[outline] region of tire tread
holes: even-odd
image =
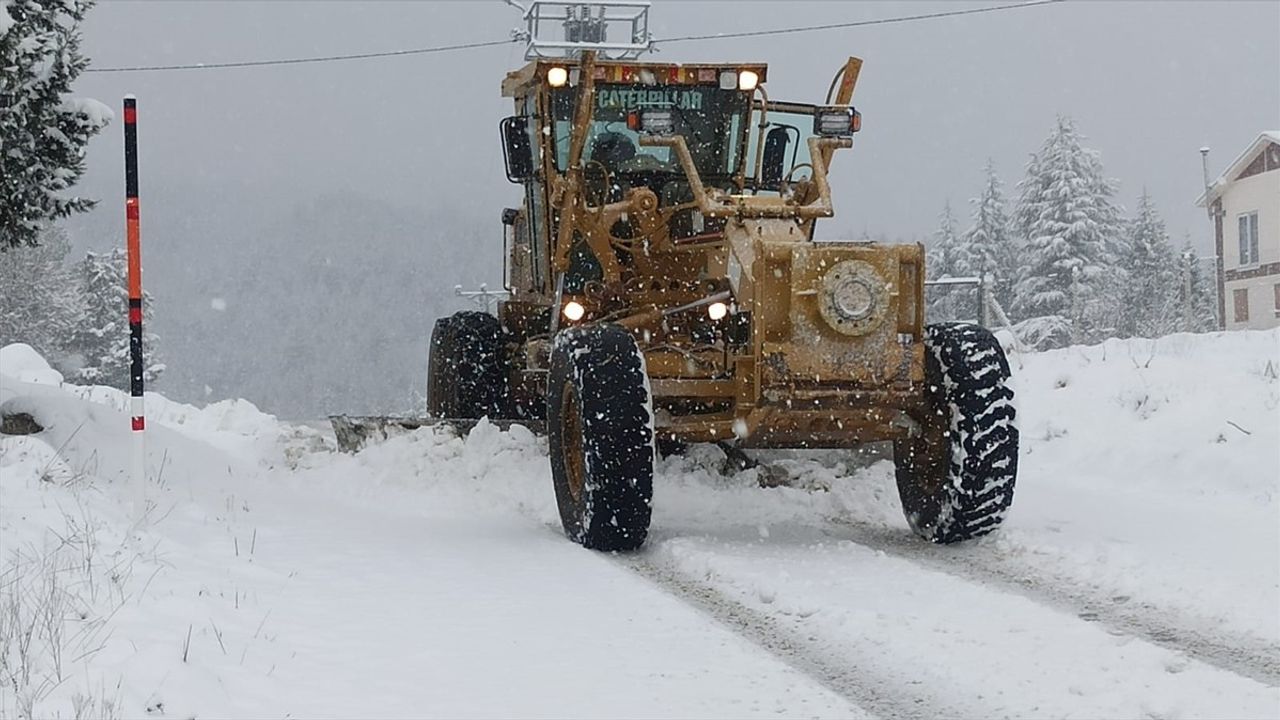
[[[963,322],[929,325],[926,330],[926,367],[933,405],[946,414],[949,424],[947,435],[932,441],[946,443],[946,463],[934,467],[924,460],[924,441],[899,441],[894,444],[898,483],[905,513],[915,533],[935,543],[947,544],[983,536],[999,526],[1011,505],[1016,481],[1019,438],[1008,363],[997,340],[984,328]],[[938,489],[930,495],[920,488],[930,483]]]

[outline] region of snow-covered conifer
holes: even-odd
[[[1202,264],[1202,260],[1193,248],[1188,236],[1177,259],[1179,269],[1178,282],[1178,294],[1180,319],[1179,330],[1189,332],[1210,332],[1218,329],[1216,290],[1213,279]],[[1189,300],[1187,291],[1189,285]],[[1190,320],[1189,327],[1186,319]]]
[[[1075,341],[1094,341],[1112,333],[1115,316],[1111,290],[1116,286],[1115,275],[1122,272],[1113,262],[1119,244],[1120,210],[1113,202],[1114,184],[1105,178],[1097,152],[1084,148],[1070,118],[1059,117],[1054,129],[1029,162],[1025,179],[1019,183],[1020,197],[1013,219],[1014,229],[1025,243],[1020,254],[1020,273],[1014,289],[1014,315],[1019,319],[1054,316],[1070,320]]]
[[[960,246],[961,240],[957,234],[955,217],[948,201],[939,216],[938,225],[929,242],[926,260],[926,276],[931,280],[965,276],[970,272]],[[932,322],[975,319],[975,301],[971,289],[957,286],[936,286],[929,289],[927,301],[927,321]]]
[[[1011,306],[1013,287],[1017,271],[1017,248],[1010,231],[1001,182],[996,174],[993,161],[989,159],[984,169],[986,183],[980,195],[970,201],[973,206],[972,224],[961,238],[958,250],[959,262],[965,266],[967,273],[992,279],[993,285],[989,290],[994,298],[1006,310]]]
[[[948,200],[938,218],[938,225],[934,232],[929,243],[926,269],[928,277],[932,279],[954,276],[956,272],[957,253],[959,240],[956,231],[956,223],[952,209]]]
[[[83,322],[75,334],[72,347],[79,360],[79,367],[73,378],[79,382],[106,385],[124,390],[129,388],[130,344],[128,321],[127,257],[122,250],[116,249],[106,254],[89,253],[76,267],[86,308]],[[166,368],[157,361],[157,335],[147,332],[142,340],[145,360],[144,379],[150,383]],[[150,320],[152,303],[149,293],[143,293],[144,320]]]
[[[1139,199],[1135,216],[1126,224],[1122,263],[1129,276],[1123,287],[1119,327],[1121,334],[1126,336],[1157,337],[1176,331],[1181,323],[1178,263],[1169,242],[1164,223],[1145,189]]]
[[[67,96],[73,82],[89,63],[79,50],[79,25],[92,3],[88,0],[5,0],[0,3],[0,111],[0,227],[0,249],[38,242],[45,223],[92,207],[93,200],[60,195],[77,181],[84,169],[84,156],[86,143],[112,118],[111,110],[94,100]]]

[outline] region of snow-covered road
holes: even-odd
[[[500,512],[462,515],[442,510],[399,512],[337,504],[321,499],[302,500],[292,492],[256,504],[254,513],[269,520],[270,532],[259,532],[255,563],[287,576],[270,598],[272,642],[294,649],[276,671],[275,696],[269,705],[261,697],[239,696],[225,711],[232,715],[495,717],[514,714],[537,717],[597,717],[616,714],[665,717],[774,716],[780,713],[837,716],[857,715],[843,699],[701,615],[662,590],[567,543],[544,528]]]
[[[314,430],[275,422],[241,401],[198,410],[155,398],[151,451],[157,509],[144,529],[130,529],[122,398],[109,392],[21,383],[6,359],[0,404],[30,409],[48,428],[41,436],[0,439],[0,546],[5,561],[0,610],[38,605],[44,566],[62,567],[80,620],[66,621],[59,682],[32,705],[39,715],[73,715],[73,698],[114,706],[120,715],[210,716],[953,717],[1280,717],[1280,399],[1277,332],[1120,342],[1021,357],[1015,363],[1024,445],[1018,495],[1005,529],[979,542],[944,548],[919,543],[904,528],[888,461],[845,453],[779,453],[767,459],[790,476],[792,487],[760,489],[755,471],[723,474],[717,449],[704,446],[658,464],[652,537],[642,552],[621,556],[585,552],[560,535],[543,441],[518,427],[504,433],[484,423],[465,438],[428,428],[347,456],[334,454]],[[55,675],[55,643],[6,649],[7,666],[24,653],[36,679]],[[8,681],[0,686],[0,716],[18,715],[26,699]]]

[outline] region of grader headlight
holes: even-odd
[[[556,88],[564,86],[568,82],[569,76],[568,68],[557,66],[553,66],[547,70],[546,78],[549,86]]]
[[[830,327],[843,334],[850,335],[861,335],[870,332],[883,320],[888,305],[887,281],[868,263],[857,260],[846,260],[836,264],[823,276],[818,294],[819,312]]]
[[[740,71],[734,70],[722,70],[719,74],[718,80],[719,86],[722,90],[731,90],[754,91],[759,84],[760,76],[756,71],[744,69]]]
[[[580,303],[574,300],[570,300],[563,305],[562,312],[567,320],[574,322],[581,320],[585,314],[585,307]]]

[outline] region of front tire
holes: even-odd
[[[1019,441],[1008,362],[998,341],[984,327],[963,323],[946,323],[927,326],[925,343],[927,416],[921,419],[921,436],[894,442],[896,477],[904,512],[913,531],[926,540],[943,545],[986,535],[1000,525],[1012,502],[1017,470]]]
[[[627,551],[639,548],[647,536],[650,522],[654,457],[653,418],[643,357],[630,333],[614,324],[567,329],[558,334],[552,351],[547,389],[547,421],[551,467],[558,506],[566,536],[586,547],[604,551]]]

